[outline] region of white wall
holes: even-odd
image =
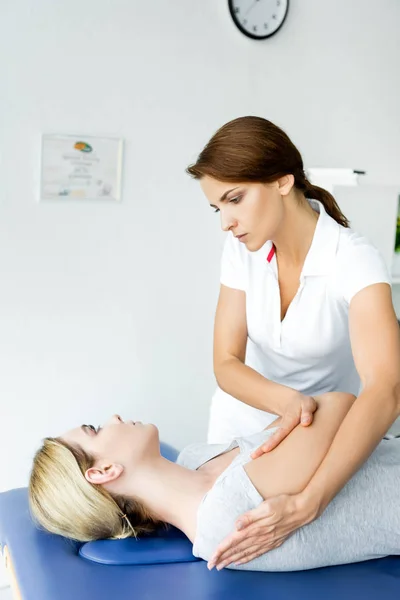
[[[333,192],[336,199],[343,212],[349,220],[352,228],[361,234],[367,236],[370,240],[380,251],[390,271],[393,269],[394,247],[396,232],[396,224],[398,209],[398,201],[400,190],[400,185],[378,185],[364,184],[361,177],[359,185],[354,187],[336,187]]]
[[[400,160],[400,74],[398,70],[400,5],[396,0],[383,0],[379,8],[362,0],[346,1],[292,0],[287,22],[278,34],[262,44],[245,38],[232,25],[225,0],[191,0],[159,1],[107,0],[2,0],[0,7],[0,410],[1,490],[26,483],[32,454],[41,437],[87,421],[97,424],[111,413],[158,423],[162,438],[179,446],[205,437],[208,405],[214,386],[211,361],[213,316],[218,286],[219,256],[222,241],[217,218],[210,211],[197,186],[183,171],[215,129],[229,119],[250,113],[264,116],[283,126],[301,150],[308,166],[352,167],[368,170],[368,182],[397,186]],[[38,203],[40,137],[43,132],[119,135],[126,139],[122,204]]]

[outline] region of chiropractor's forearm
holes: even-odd
[[[312,498],[318,506],[317,517],[323,512],[329,503],[359,469],[371,454],[400,413],[399,391],[396,385],[391,386],[383,384],[364,389],[344,419],[324,459],[304,491],[305,498]]]
[[[215,366],[215,375],[219,386],[222,390],[245,403],[256,408],[278,415],[282,415],[287,405],[299,394],[296,390],[269,380],[236,358],[232,358],[226,360]]]
[[[298,494],[303,491],[314,475],[326,455],[343,420],[355,401],[355,397],[350,394],[338,393],[333,392],[314,397],[319,406],[312,424],[308,427],[296,426],[282,442],[270,452],[264,454],[256,460],[247,463],[245,469],[262,496],[266,498],[284,494]],[[279,425],[280,417],[265,429],[270,429]]]

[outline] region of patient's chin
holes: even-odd
[[[149,424],[149,425],[151,428],[151,433],[155,440],[157,441],[157,442],[159,446],[159,430],[157,426],[153,424]]]

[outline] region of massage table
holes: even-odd
[[[236,571],[227,569],[208,571],[206,562],[192,557],[190,541],[178,530],[159,533],[144,540],[106,540],[85,545],[40,530],[34,525],[29,514],[27,488],[19,488],[0,494],[0,543],[15,600],[176,600],[282,600],[375,600],[385,598],[400,599],[400,557],[394,556],[352,564],[297,572],[269,573]],[[178,452],[167,444],[161,444],[161,452],[168,459],[175,460]],[[96,549],[92,554],[83,552],[87,547]]]

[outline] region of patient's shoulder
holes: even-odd
[[[237,442],[235,440],[229,444],[228,443],[220,444],[196,443],[186,446],[178,456],[177,463],[187,468],[194,470],[199,468],[200,466],[232,448],[237,446]]]
[[[199,466],[197,463],[200,457],[204,452],[204,447],[207,444],[198,443],[194,443],[185,447],[179,454],[177,458],[176,463],[187,468],[191,469],[195,469]]]

